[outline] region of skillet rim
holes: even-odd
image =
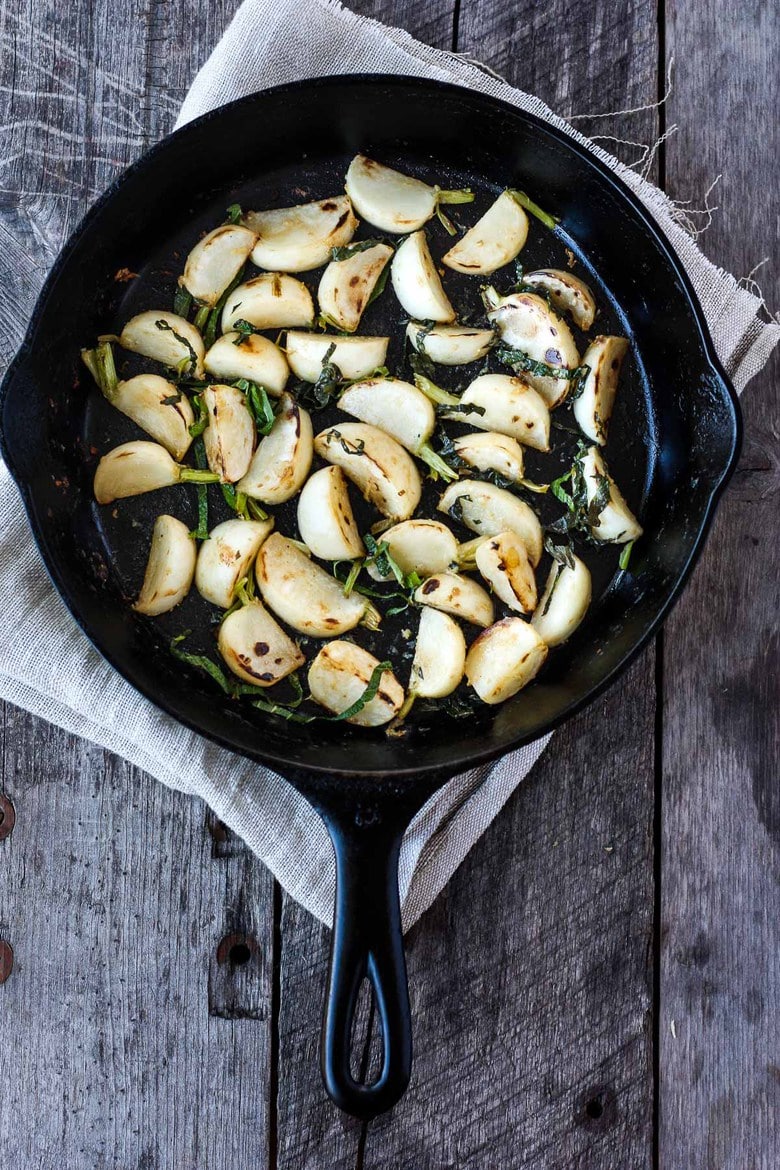
[[[738,396],[717,355],[711,333],[693,285],[672,244],[636,193],[589,148],[555,125],[498,97],[421,75],[358,73],[309,78],[259,90],[209,111],[165,136],[117,176],[81,219],[59,253],[39,293],[23,339],[0,385],[0,452],[19,491],[35,541],[50,579],[74,620],[103,659],[141,695],[174,721],[237,755],[276,769],[299,788],[307,777],[337,775],[353,779],[391,777],[402,780],[440,778],[440,783],[464,769],[485,764],[551,733],[602,695],[640,654],[661,627],[683,591],[702,552],[718,504],[741,454],[743,428]],[[170,148],[170,144],[206,124],[229,116],[232,111],[252,104],[267,94],[291,94],[347,84],[358,88],[373,85],[424,88],[430,93],[454,93],[484,107],[487,113],[499,112],[527,121],[540,134],[549,136],[579,157],[629,208],[638,221],[639,229],[649,236],[674,274],[690,308],[703,358],[716,379],[720,398],[730,410],[730,456],[708,494],[687,560],[652,620],[607,675],[535,733],[517,736],[511,743],[474,752],[449,765],[434,764],[386,769],[337,769],[323,765],[293,762],[273,752],[261,752],[237,747],[227,735],[205,729],[194,720],[174,711],[167,701],[140,688],[117,663],[113,654],[97,641],[88,623],[72,604],[68,585],[61,579],[56,557],[49,558],[43,526],[39,523],[30,486],[17,474],[2,425],[2,416],[12,385],[34,346],[41,318],[66,264],[102,210],[124,186]]]

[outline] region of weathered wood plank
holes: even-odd
[[[15,954],[14,972],[2,988],[0,1144],[4,1165],[47,1170],[145,1166],[152,1170],[196,1166],[250,1168],[267,1162],[270,1047],[271,951],[261,937],[257,954],[233,976],[253,983],[250,1018],[233,1019],[207,1012],[210,957],[233,924],[230,916],[248,902],[261,910],[271,903],[271,879],[257,862],[246,858],[212,860],[202,803],[172,792],[102,751],[7,706],[2,739],[2,789],[12,797],[18,818],[12,835],[0,844],[1,933],[11,941]]]
[[[282,922],[282,976],[280,1029],[279,1166],[392,1168],[582,1167],[648,1166],[652,1150],[651,999],[653,757],[654,690],[653,657],[649,652],[615,691],[558,735],[552,748],[407,941],[415,1027],[416,1067],[408,1095],[392,1114],[362,1129],[329,1109],[317,1084],[317,1039],[329,936],[293,904],[285,900]],[[532,5],[508,6],[470,0],[460,6],[460,50],[473,53],[561,108],[605,109],[652,102],[656,92],[654,15],[628,5],[575,10],[564,4],[544,11],[544,33],[525,40],[523,30],[541,21]],[[589,44],[620,48],[622,65],[614,70],[589,63]],[[382,5],[382,16],[418,33],[409,7]],[[629,136],[653,138],[655,115],[643,114]],[[560,58],[581,63],[561,80]],[[438,43],[447,47],[445,28]]]
[[[776,445],[780,426],[780,362],[777,355],[743,395],[745,446],[739,469],[721,507],[711,540],[686,594],[666,628],[664,660],[663,838],[660,1046],[660,1163],[698,1170],[768,1170],[777,1166],[780,1147],[780,816],[776,765],[780,754],[780,694],[778,690],[778,562],[780,474]],[[763,180],[776,169],[780,138],[776,114],[780,97],[776,60],[780,15],[776,6],[751,4],[739,10],[715,0],[703,8],[669,2],[665,49],[678,63],[668,118],[681,124],[666,150],[667,187],[674,198],[694,198],[722,171],[713,202],[720,207],[702,242],[706,252],[736,273],[746,273],[767,255],[771,260],[760,270],[768,302],[776,308],[780,300],[777,185]]]
[[[3,1162],[38,1170],[134,1167],[177,1170],[182,1166],[251,1167],[268,1163],[273,942],[273,882],[243,846],[215,847],[200,803],[174,793],[100,750],[6,705],[3,714],[1,789],[12,796],[18,813],[14,833],[0,844],[0,934],[13,944],[16,966],[2,989],[0,1144]],[[118,171],[171,126],[181,97],[236,3],[199,6],[186,2],[161,6],[123,5],[44,8],[5,6],[0,21],[3,49],[0,92],[5,147],[0,165],[0,349],[5,360],[12,354],[51,259],[94,197]],[[247,938],[249,958],[241,951],[219,943],[236,932]]]

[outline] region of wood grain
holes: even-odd
[[[105,752],[6,705],[3,710],[0,788],[14,799],[18,818],[12,835],[0,844],[0,934],[13,944],[16,966],[2,989],[0,1162],[33,1170],[87,1170],[120,1167],[172,1170],[195,1166],[249,1168],[269,1159],[273,937],[271,878],[242,845],[213,854],[202,803],[175,793]],[[177,3],[162,5],[5,6],[1,19],[0,103],[4,140],[0,177],[0,350],[5,361],[13,354],[50,262],[93,199],[113,177],[172,125],[181,98],[236,4]],[[219,940],[237,929],[257,942],[248,962],[217,961]]]
[[[745,440],[742,459],[694,578],[666,629],[664,661],[663,843],[660,1035],[660,1149],[662,1164],[698,1170],[775,1170],[780,1144],[780,792],[776,778],[780,747],[779,589],[780,485],[780,363],[776,353],[769,367],[750,384],[743,397]],[[666,150],[667,185],[674,198],[690,198],[723,173],[712,202],[720,207],[701,242],[705,252],[740,276],[769,256],[760,274],[769,305],[780,305],[780,239],[775,228],[780,210],[776,184],[763,185],[758,177],[776,170],[780,139],[777,117],[780,89],[776,63],[780,18],[777,6],[751,3],[737,10],[718,0],[694,8],[674,2],[668,8],[666,51],[678,61],[669,118],[681,125]]]
[[[271,903],[271,879],[255,861],[248,876],[246,859],[212,860],[202,803],[170,791],[95,746],[84,743],[9,707],[6,711],[2,739],[2,789],[12,797],[18,815],[13,834],[0,844],[0,934],[13,942],[16,968],[2,988],[0,1143],[3,1165],[35,1170],[89,1170],[116,1167],[166,1168],[235,1166],[247,1168],[268,1163],[270,1043],[271,952],[260,951],[238,976],[246,981],[251,966],[253,1018],[232,1019],[208,1012],[209,958],[232,923],[230,915],[248,901],[260,909]]]

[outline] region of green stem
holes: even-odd
[[[463,204],[473,202],[475,197],[474,192],[469,188],[453,190],[444,190],[436,187],[437,203],[446,204]]]
[[[475,553],[479,546],[488,538],[481,536],[458,545],[457,556],[457,563],[462,568],[473,568],[475,565]]]
[[[206,305],[201,305],[198,310],[194,319],[194,324],[197,329],[202,332],[207,323],[211,308]]]
[[[518,204],[533,215],[549,229],[553,231],[559,222],[559,218],[547,213],[524,192],[517,189],[508,189],[508,193],[513,197]]]
[[[179,480],[184,483],[206,484],[219,482],[219,474],[208,470],[203,470],[186,467],[182,467],[180,471]]]
[[[458,479],[458,475],[430,445],[427,441],[421,445],[416,452],[417,456],[425,462],[432,470],[435,474],[446,482],[451,482]]]
[[[344,582],[343,589],[344,596],[348,597],[351,595],[356,582],[362,569],[364,562],[362,558],[358,558],[353,561],[349,572]]]
[[[109,341],[101,341],[95,349],[89,350],[85,349],[81,351],[82,359],[95,380],[101,392],[109,402],[115,397],[119,381],[115,365],[112,346]]]
[[[444,390],[433,382],[428,378],[419,374],[414,374],[414,382],[417,388],[436,404],[445,405],[459,405],[460,401],[457,397]]]
[[[360,624],[370,630],[374,631],[378,630],[382,619],[380,611],[371,603],[367,601],[363,617]]]
[[[404,702],[398,712],[393,722],[394,727],[400,725],[405,719],[411,710],[417,698],[417,692],[410,688],[405,698]]]
[[[519,486],[535,494],[547,494],[550,484],[539,484],[526,479],[520,479],[518,482]]]

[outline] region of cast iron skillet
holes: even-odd
[[[595,697],[623,671],[653,634],[684,585],[738,454],[741,427],[736,397],[721,369],[690,283],[658,228],[628,189],[589,152],[530,114],[465,89],[413,78],[367,76],[321,78],[256,94],[207,115],[163,141],[117,180],[84,220],[57,261],[38,302],[25,340],[2,385],[2,451],[23,498],[37,542],[56,588],[92,642],[132,685],[171,716],[224,746],[277,769],[307,797],[327,823],[336,855],[337,887],[330,978],[324,1024],[322,1066],[327,1091],[342,1110],[368,1118],[394,1105],[409,1082],[411,1033],[396,869],[402,833],[414,814],[449,776],[491,760],[555,727]],[[185,628],[208,629],[208,608],[194,593],[179,610],[155,622],[135,616],[127,605],[141,578],[153,517],[164,510],[195,520],[193,489],[178,487],[99,510],[92,501],[91,480],[97,455],[139,433],[79,376],[78,348],[143,307],[169,307],[183,256],[204,229],[221,221],[227,205],[278,206],[340,192],[347,161],[358,149],[446,187],[473,186],[480,194],[477,206],[463,211],[467,223],[506,185],[522,187],[562,221],[554,237],[534,224],[523,260],[563,264],[568,247],[595,288],[604,313],[594,332],[617,330],[632,338],[632,351],[607,451],[611,466],[646,529],[626,572],[619,572],[613,547],[591,558],[596,588],[591,615],[570,642],[552,655],[536,683],[507,704],[462,719],[425,715],[405,739],[324,722],[297,727],[217,695],[210,680],[172,660],[167,648],[171,634]],[[357,1084],[350,1071],[351,1023],[362,978],[371,982],[378,1006],[384,1048],[381,1074],[373,1085]],[[389,291],[372,306],[363,331],[399,330],[399,309]],[[555,468],[555,458],[529,456],[529,474],[547,478]],[[460,309],[472,307],[475,294],[447,277]],[[440,255],[447,239],[434,221],[429,232]],[[113,279],[121,268],[139,274],[133,281]],[[293,519],[281,509],[279,526],[290,532]],[[393,652],[403,672],[401,637]],[[397,371],[403,356],[394,350],[391,361]]]

